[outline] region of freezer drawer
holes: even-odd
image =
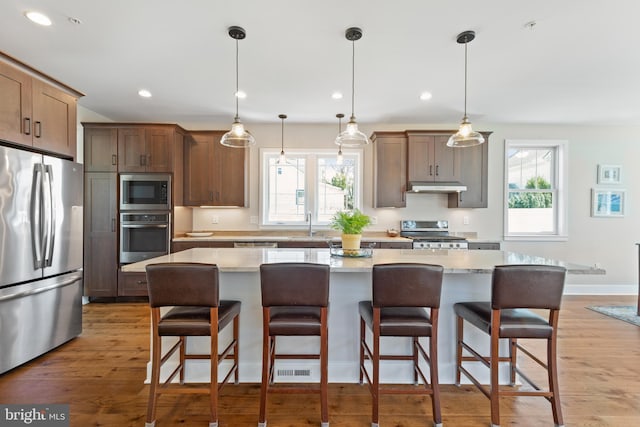
[[[22,285],[8,287],[0,289],[0,374],[5,372],[53,349],[80,334],[82,330],[82,297],[83,281],[82,270]]]

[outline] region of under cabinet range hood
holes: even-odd
[[[409,181],[407,187],[407,193],[452,193],[459,192],[468,190],[466,186],[458,182],[441,182],[419,181]]]

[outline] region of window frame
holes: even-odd
[[[504,187],[503,206],[503,235],[505,241],[568,241],[568,164],[569,144],[567,140],[533,140],[505,139],[504,154],[504,170],[503,183]],[[509,232],[509,193],[513,191],[509,187],[509,149],[518,149],[527,148],[536,149],[551,148],[555,149],[555,160],[552,166],[553,181],[551,191],[553,195],[553,209],[554,233],[536,233],[532,232],[524,233]],[[526,190],[518,192],[547,192],[550,190]]]
[[[317,209],[319,193],[317,185],[319,178],[318,157],[337,157],[337,146],[336,149],[314,149],[310,148],[288,149],[284,152],[288,156],[300,156],[305,157],[305,209],[312,212],[312,223],[314,227],[328,228],[329,221],[318,221],[318,209]],[[268,159],[280,157],[280,148],[260,148],[260,213],[259,224],[261,228],[299,228],[308,227],[308,221],[293,221],[289,222],[277,221],[268,221],[269,175]],[[354,202],[354,207],[362,210],[363,202],[364,170],[362,149],[348,149],[342,148],[344,159],[350,157],[355,158]]]

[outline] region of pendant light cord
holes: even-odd
[[[464,84],[464,116],[466,119],[467,115],[467,48],[468,42],[469,41],[465,42],[465,64],[464,73],[465,77]]]
[[[355,40],[352,40],[352,103],[351,101],[352,106],[352,110],[351,119],[355,119],[354,113],[354,109],[355,87]]]
[[[239,54],[238,39],[236,39],[236,89],[236,93],[234,94],[236,99],[236,110],[235,119],[237,122],[238,118],[239,108],[238,106],[239,102],[238,98],[239,86],[239,71],[238,73],[239,65]]]
[[[284,117],[281,117],[281,154],[284,153],[283,147],[284,135]]]

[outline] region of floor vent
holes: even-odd
[[[309,369],[277,369],[276,373],[278,377],[310,377],[311,375],[311,370]]]

